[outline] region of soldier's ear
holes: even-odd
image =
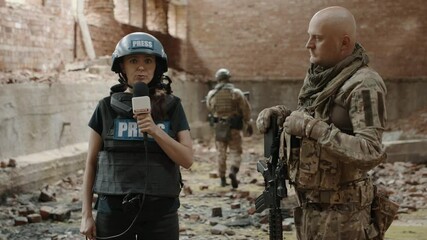
[[[350,51],[352,52],[354,47],[354,44],[352,47],[352,42],[350,38],[346,33],[341,40],[341,52],[346,53]]]

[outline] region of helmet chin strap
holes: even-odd
[[[118,73],[119,77],[118,82],[124,85],[125,85],[130,88],[133,89],[133,88],[132,86],[128,84],[127,80],[122,73]]]

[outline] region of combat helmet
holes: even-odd
[[[153,79],[148,85],[149,87],[153,87],[160,83],[162,75],[168,70],[167,56],[161,43],[158,39],[151,35],[147,33],[141,32],[135,32],[127,35],[120,40],[117,44],[115,50],[112,55],[112,63],[111,70],[116,73],[118,73],[121,79],[123,74],[121,69],[120,64],[123,60],[123,56],[134,54],[141,53],[153,55],[156,57],[156,69],[154,74]],[[124,79],[124,80],[127,85],[127,79]]]
[[[218,69],[215,75],[215,79],[219,82],[228,82],[231,77],[230,71],[229,70],[224,68],[220,68],[219,71]]]

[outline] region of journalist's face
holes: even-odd
[[[332,24],[319,18],[313,17],[309,25],[308,32],[309,38],[306,47],[309,51],[310,55],[310,62],[321,66],[325,68],[333,67],[335,65],[341,60],[341,45],[340,36],[334,28]]]
[[[123,62],[121,65],[123,72],[126,76],[128,81],[128,84],[132,86],[137,82],[143,82],[147,85],[153,78],[156,66],[156,60],[155,56],[146,54],[135,54],[131,55],[124,56]]]

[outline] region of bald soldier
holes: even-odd
[[[386,108],[385,104],[386,88],[382,78],[368,66],[369,59],[364,49],[356,40],[356,23],[352,13],[343,7],[333,6],[321,10],[312,17],[308,29],[309,38],[306,46],[310,54],[310,65],[298,98],[297,111],[290,111],[284,104],[262,110],[257,119],[257,127],[262,134],[268,130],[271,116],[277,116],[279,126],[283,127],[280,156],[288,165],[290,183],[295,186],[299,206],[293,210],[298,239],[303,240],[326,239],[330,240],[345,239],[383,239],[385,231],[393,219],[371,220],[371,209],[373,204],[377,204],[375,188],[367,172],[385,160],[386,156],[381,141],[386,122]],[[295,136],[298,141],[297,146],[290,146],[290,136]],[[282,151],[286,143],[286,148],[292,147],[293,151]],[[383,199],[382,204],[393,204]]]

